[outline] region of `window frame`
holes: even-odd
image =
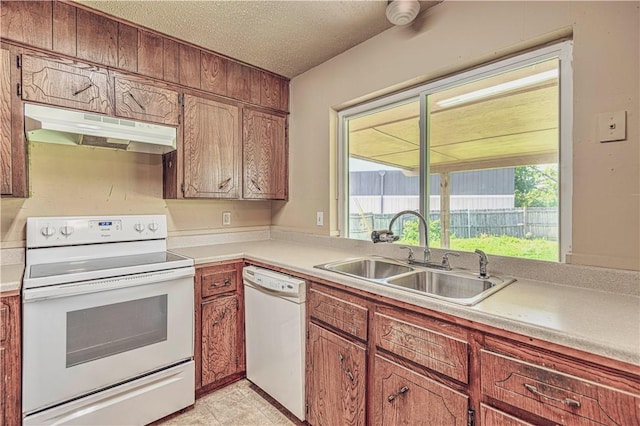
[[[468,70],[406,90],[355,106],[338,112],[338,171],[338,236],[348,238],[349,217],[347,213],[349,198],[349,184],[348,121],[394,105],[412,101],[419,98],[420,102],[420,176],[420,213],[424,214],[428,207],[428,196],[429,164],[427,156],[427,128],[424,124],[427,111],[427,96],[449,88],[492,76],[500,73],[558,57],[559,65],[559,207],[559,263],[565,263],[567,254],[571,252],[572,244],[572,204],[573,182],[572,174],[573,156],[572,132],[573,126],[573,78],[572,59],[573,42],[568,40],[540,48]]]

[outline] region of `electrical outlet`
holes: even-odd
[[[323,226],[324,224],[323,216],[323,212],[322,211],[318,211],[316,215],[316,225],[319,226]]]
[[[231,223],[231,212],[225,211],[222,215],[222,225],[225,226],[229,226]]]

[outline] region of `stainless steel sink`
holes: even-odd
[[[498,277],[480,278],[472,274],[468,274],[459,272],[452,273],[431,271],[417,271],[412,273],[389,278],[386,280],[386,284],[408,290],[414,292],[452,301],[464,305],[471,305],[475,304],[509,284],[515,281],[515,278],[503,279]]]
[[[465,271],[437,271],[426,268],[408,266],[392,259],[374,256],[338,261],[314,266],[317,268],[353,277],[431,297],[437,298],[464,305],[473,305],[515,281],[513,278],[502,278],[493,276],[488,278],[480,278],[476,275]]]
[[[372,256],[371,257],[352,259],[315,266],[318,268],[327,270],[359,278],[370,279],[377,280],[387,278],[409,272],[414,271],[414,268],[386,258]]]

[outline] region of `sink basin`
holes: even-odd
[[[414,268],[397,262],[392,260],[379,257],[366,257],[324,264],[316,266],[318,268],[340,273],[360,278],[376,280],[383,279],[414,271]]]
[[[473,305],[516,280],[512,279],[504,280],[498,277],[479,278],[471,274],[437,272],[433,271],[415,271],[415,272],[390,278],[386,280],[386,284],[398,287],[416,292],[466,305]]]
[[[338,261],[314,266],[317,268],[369,281],[378,284],[393,287],[429,297],[433,297],[463,305],[474,305],[516,280],[512,278],[502,278],[494,276],[487,278],[480,278],[475,274],[464,271],[438,271],[422,267],[413,267],[388,258],[373,256]]]

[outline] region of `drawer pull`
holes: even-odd
[[[403,386],[399,391],[394,394],[388,396],[387,400],[391,403],[392,402],[399,396],[401,396],[405,394],[410,389],[406,386]]]
[[[131,92],[128,93],[128,94],[130,97],[138,106],[142,111],[145,111],[145,109],[143,105],[137,100]]]
[[[570,398],[566,398],[562,399],[546,395],[538,390],[536,386],[531,385],[525,383],[524,386],[528,391],[536,395],[546,399],[554,401],[559,402],[573,408],[579,408],[581,405],[579,401]]]
[[[74,92],[73,95],[74,96],[76,96],[85,91],[89,89],[94,85],[93,83],[89,83],[87,86]]]
[[[231,281],[227,278],[225,278],[221,285],[218,285],[215,281],[210,283],[210,288],[214,288],[221,287],[229,286],[231,283]]]
[[[227,186],[230,181],[233,178],[229,177],[221,183],[219,184],[218,189],[222,189],[226,186]]]
[[[343,370],[347,376],[348,376],[352,383],[353,381],[354,383],[355,377],[351,371],[348,367],[343,367]],[[344,362],[344,356],[339,351],[338,355],[340,363],[343,364]]]
[[[225,307],[222,312],[219,318],[212,323],[212,327],[213,325],[214,327],[220,323],[224,318],[226,314],[227,310],[227,308]]]

